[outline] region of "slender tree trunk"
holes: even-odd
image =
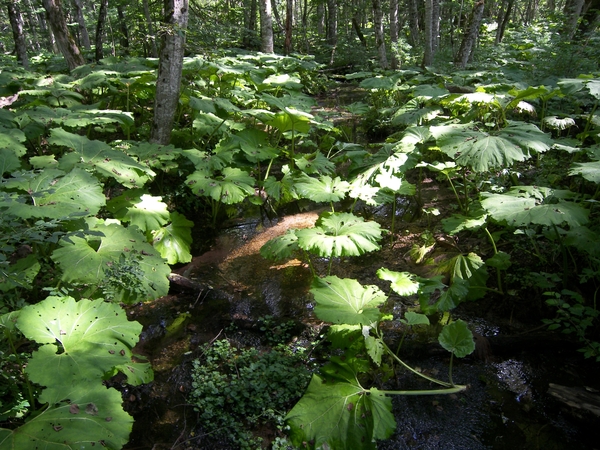
[[[294,17],[293,4],[293,0],[286,0],[286,16],[285,31],[284,54],[289,55],[292,49],[292,37]]]
[[[272,21],[271,4],[271,0],[260,0],[260,11],[261,33],[261,51],[265,53],[274,53],[273,25]]]
[[[564,11],[566,15],[566,21],[565,26],[563,29],[563,34],[566,40],[572,40],[574,36],[577,29],[578,23],[585,1],[583,0],[573,0],[566,3]]]
[[[318,0],[317,5],[317,33],[319,37],[325,36],[326,32],[325,33],[326,13],[325,4],[325,0]]]
[[[29,63],[27,53],[27,48],[23,29],[24,25],[23,18],[17,4],[16,0],[8,0],[7,4],[9,18],[15,43],[15,52],[18,60],[25,69],[29,69]]]
[[[409,40],[410,44],[414,47],[419,43],[419,17],[418,4],[417,0],[407,0],[409,16],[410,26]]]
[[[40,41],[38,38],[35,21],[34,17],[33,10],[25,7],[25,15],[27,19],[27,24],[28,26],[26,35],[27,34],[31,36],[29,40],[31,48],[38,51],[42,48]]]
[[[124,54],[127,55],[129,54],[129,33],[126,20],[124,9],[121,4],[117,4],[117,13],[119,21],[120,39],[120,43]]]
[[[103,41],[104,29],[106,21],[107,15],[108,0],[101,0],[100,5],[96,30],[95,43],[95,57],[96,61],[100,61],[104,57],[103,50]]]
[[[187,28],[189,9],[188,0],[164,0],[165,24],[169,29],[163,34],[156,86],[156,92],[153,122],[150,141],[164,145],[169,143],[175,115],[179,101],[185,42],[185,33]]]
[[[257,6],[257,0],[245,0],[244,17],[244,24],[245,24],[243,37],[242,40],[244,48],[251,49],[255,49],[256,24]]]
[[[390,13],[389,17],[390,27],[390,38],[392,50],[391,63],[391,68],[396,70],[399,66],[397,44],[398,46],[398,32],[399,28],[398,17],[398,0],[390,0]]]
[[[79,28],[79,32],[81,40],[81,45],[87,50],[91,49],[90,39],[85,22],[83,11],[82,0],[72,0],[72,3],[75,9],[75,17],[78,23]]]
[[[433,63],[434,52],[433,39],[433,30],[432,26],[433,14],[433,0],[425,0],[425,44],[423,62],[423,67],[431,66]]]
[[[329,45],[333,46],[337,46],[337,35],[338,21],[337,0],[327,0],[327,13],[328,11],[327,20],[327,37]]]
[[[509,0],[507,5],[506,10],[503,14],[500,14],[498,21],[499,27],[498,25],[495,41],[495,46],[501,43],[507,26],[509,22],[515,0]],[[500,19],[500,15],[503,17]],[[500,12],[502,13],[502,8]]]
[[[439,47],[440,31],[440,6],[441,0],[432,0],[432,12],[431,23],[432,45],[432,52],[434,57]]]
[[[577,30],[577,38],[584,38],[589,36],[597,29],[600,24],[600,0],[590,0],[586,5],[583,11],[582,19]]]
[[[479,30],[483,16],[484,6],[484,1],[480,0],[474,5],[468,27],[465,32],[459,51],[455,59],[455,65],[459,70],[463,70],[466,66],[474,48],[479,34]]]
[[[158,57],[158,51],[156,43],[156,37],[155,39],[156,34],[154,28],[153,21],[151,16],[149,7],[148,0],[142,0],[142,4],[149,35],[148,38],[151,42],[151,55],[154,57]]]
[[[360,23],[359,22],[355,15],[352,19],[352,25],[362,45],[366,48],[367,46],[367,42],[365,37],[361,29]]]
[[[380,0],[373,0],[372,3],[373,9],[374,25],[376,44],[377,49],[379,58],[379,62],[382,69],[388,69],[388,64],[385,43],[383,25],[383,13]]]
[[[77,67],[85,64],[85,60],[69,31],[67,25],[65,17],[62,10],[60,0],[42,0],[42,3],[47,13],[49,23],[58,46],[67,63],[69,70],[73,70]]]

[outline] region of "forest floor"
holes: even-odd
[[[321,210],[290,211],[271,221],[258,214],[243,214],[221,226],[209,250],[195,257],[191,263],[175,271],[192,284],[175,284],[170,295],[154,302],[129,307],[128,316],[142,323],[144,330],[135,352],[149,359],[155,371],[155,382],[137,388],[122,388],[126,408],[136,419],[127,449],[236,449],[223,435],[207,434],[190,400],[192,363],[202,355],[206,345],[225,338],[239,347],[254,347],[266,352],[271,345],[265,341],[264,317],[277,324],[294,323],[287,344],[292,346],[317,340],[326,326],[313,315],[314,303],[309,292],[312,276],[308,263],[293,258],[283,262],[267,261],[258,253],[263,244],[290,228],[312,227]],[[573,343],[544,331],[535,305],[527,305],[527,300],[492,294],[483,299],[459,306],[452,315],[468,322],[476,337],[477,352],[455,363],[453,379],[469,388],[459,395],[397,397],[392,401],[398,429],[390,439],[377,445],[381,449],[531,449],[598,448],[588,432],[598,418],[594,412],[600,386],[597,375],[597,364],[583,359]],[[453,254],[475,251],[485,259],[493,254],[489,244],[475,237],[460,240],[440,232],[439,222],[453,213],[454,196],[444,183],[428,177],[410,182],[418,183],[418,197],[397,201],[395,233],[385,235],[380,252],[334,261],[331,272],[337,276],[357,279],[362,285],[377,284],[385,293],[390,289],[375,274],[381,267],[430,277],[436,265],[415,264],[408,254],[415,243],[420,243],[424,232],[432,232],[436,243],[429,257],[438,263]],[[406,360],[423,371],[439,376],[447,371],[448,354],[440,348],[434,335],[410,334],[402,348]],[[321,111],[357,130],[352,117],[338,107],[360,99],[362,93],[342,85],[321,100]],[[416,301],[412,299],[391,295],[383,307],[397,319]],[[415,389],[415,378],[397,369],[392,378],[382,382],[390,389]],[[387,230],[391,228],[392,208],[388,205],[367,213]],[[262,424],[252,431],[264,439],[265,448],[283,433],[275,427]],[[393,349],[402,335],[400,320],[387,321],[385,335]],[[326,273],[327,259],[313,260],[317,273]],[[422,213],[437,210],[437,215]],[[580,406],[591,402],[590,409]]]

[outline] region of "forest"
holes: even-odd
[[[600,0],[134,0],[3,0],[0,10],[0,272],[0,449],[333,449],[596,449],[595,429],[600,413],[600,321],[597,298],[600,287],[600,160]]]

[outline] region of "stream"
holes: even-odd
[[[201,344],[226,337],[235,340],[238,345],[260,346],[259,321],[266,316],[272,316],[276,322],[294,321],[299,340],[308,332],[317,332],[323,325],[313,314],[309,287],[312,273],[306,263],[295,259],[276,263],[262,259],[258,250],[267,241],[288,229],[313,226],[318,212],[307,212],[285,217],[273,224],[263,223],[258,219],[235,223],[221,233],[213,248],[179,271],[181,275],[197,281],[201,287],[199,291],[182,289],[152,303],[136,305],[128,310],[129,317],[139,321],[145,326],[137,352],[149,358],[155,370],[155,381],[149,385],[123,390],[126,408],[136,419],[128,449],[227,449],[229,445],[196,435],[195,414],[185,398],[190,386],[189,370]],[[600,387],[597,364],[583,359],[570,342],[548,336],[544,329],[495,316],[493,307],[485,299],[456,310],[456,315],[469,323],[478,340],[478,352],[455,362],[453,377],[457,383],[469,385],[464,393],[446,396],[398,397],[393,398],[393,411],[398,425],[393,437],[377,446],[381,449],[562,449],[574,447],[581,450],[599,448],[594,430],[599,422],[600,402],[594,406]],[[414,269],[404,256],[408,250],[410,228],[423,225],[403,223],[404,238],[384,245],[380,252],[336,262],[332,271],[339,276],[357,278],[362,284],[378,284],[387,291],[375,273],[382,266],[398,271]],[[434,336],[423,336],[416,333],[403,344],[404,359],[418,369],[437,377],[446,377],[449,355],[439,347]],[[399,372],[389,387],[396,389],[417,389],[424,386],[414,376]],[[407,307],[406,299],[390,296],[387,306],[397,318]],[[395,320],[385,332],[393,346],[399,335]],[[315,261],[324,268],[328,261]]]
[[[232,221],[222,228],[212,248],[175,272],[195,284],[187,287],[175,285],[170,295],[151,303],[135,305],[128,309],[129,317],[142,323],[144,329],[136,351],[151,360],[155,373],[155,382],[139,387],[122,387],[126,410],[135,417],[135,423],[127,449],[231,449],[230,444],[204,434],[187,396],[191,388],[191,362],[199,356],[202,344],[226,338],[241,346],[262,348],[260,321],[269,316],[276,323],[294,323],[294,340],[305,341],[318,337],[325,325],[315,317],[309,287],[313,276],[307,263],[296,259],[280,262],[266,261],[258,252],[264,243],[289,229],[313,226],[320,211],[306,211],[288,215],[270,222],[259,217]],[[497,298],[486,298],[457,307],[452,316],[466,320],[474,333],[477,345],[476,353],[454,361],[453,380],[468,387],[466,391],[454,395],[393,397],[393,409],[398,427],[390,439],[378,443],[378,449],[468,450],[499,449],[590,450],[599,448],[597,427],[600,422],[600,371],[597,363],[582,358],[576,344],[543,330],[538,317],[527,320],[506,312]],[[413,264],[407,254],[424,229],[432,229],[431,218],[410,216],[410,204],[400,200],[397,206],[397,231],[393,239],[387,236],[380,251],[354,258],[344,258],[334,262],[332,273],[340,277],[355,278],[363,284],[376,284],[388,293],[390,287],[376,276],[380,267],[428,276],[427,269]],[[437,344],[437,334],[416,331],[404,340],[401,355],[408,364],[434,377],[446,379],[450,355]],[[454,199],[429,178],[422,182],[423,208],[436,207],[443,211]],[[383,387],[390,389],[420,389],[429,387],[411,374],[397,370]],[[345,89],[342,84],[337,97],[323,100],[333,117],[344,115],[338,106],[359,100],[355,89]],[[415,301],[391,295],[384,306],[397,320]],[[401,324],[396,320],[386,323],[385,336],[391,348],[395,348],[401,337]],[[391,207],[382,207],[374,212],[374,218],[389,230]],[[313,262],[318,273],[325,273],[328,261],[316,258]],[[263,434],[269,441],[274,435],[267,430]],[[353,124],[351,116],[340,119]]]

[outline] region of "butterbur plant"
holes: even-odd
[[[125,311],[119,306],[101,299],[76,301],[72,298],[52,296],[35,305],[27,306],[19,311],[0,316],[0,328],[14,353],[16,337],[20,335],[39,346],[31,355],[22,373],[23,383],[27,388],[23,396],[29,400],[29,412],[22,418],[14,417],[14,428],[0,428],[0,449],[31,448],[72,448],[87,449],[105,447],[119,449],[127,442],[133,423],[132,417],[123,410],[121,393],[113,388],[107,388],[102,382],[120,371],[125,375],[128,384],[137,385],[150,382],[154,377],[149,363],[135,362],[132,350],[138,339],[142,328],[141,324],[127,320]]]
[[[396,428],[390,395],[432,395],[458,393],[467,387],[454,384],[452,377],[452,357],[463,357],[471,353],[475,348],[472,334],[465,322],[458,320],[445,326],[439,336],[440,345],[451,353],[448,381],[439,380],[424,374],[411,367],[390,349],[384,340],[380,322],[391,319],[380,311],[379,306],[387,301],[387,297],[377,286],[364,286],[354,279],[343,279],[333,276],[314,279],[311,290],[315,300],[315,313],[318,318],[332,324],[327,336],[333,347],[343,351],[343,356],[332,356],[327,364],[312,379],[304,395],[286,417],[291,429],[292,442],[296,445],[312,448],[353,449],[374,449],[376,439],[387,439]],[[364,386],[364,375],[387,358],[425,380],[438,385],[438,389],[404,390],[385,390]],[[407,276],[391,285],[393,289],[405,293],[416,293],[420,285]]]

